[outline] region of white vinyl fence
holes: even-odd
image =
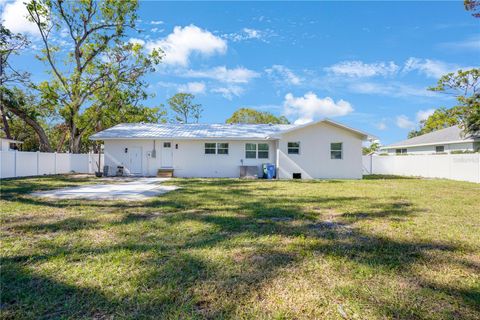
[[[54,153],[34,152],[9,151],[0,151],[0,178],[5,178],[59,174],[63,174],[72,172],[81,173],[93,173],[97,170],[98,154],[89,153],[85,154]],[[103,172],[103,155],[101,155],[101,169]]]
[[[364,174],[384,174],[389,175],[412,176],[431,178],[442,178],[480,183],[480,153],[473,154],[450,154],[428,155],[383,156],[373,155],[362,156]]]

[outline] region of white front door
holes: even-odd
[[[128,151],[129,157],[129,164],[128,168],[130,172],[128,173],[133,174],[142,174],[142,148],[140,147],[130,147]]]
[[[173,167],[172,150],[172,143],[170,142],[164,142],[162,143],[161,154],[161,167],[164,168],[171,168]]]

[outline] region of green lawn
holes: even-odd
[[[191,319],[213,318],[324,319],[480,319],[480,185],[443,180],[385,179],[371,178],[359,181],[256,181],[221,179],[177,179],[167,183],[178,185],[181,189],[145,202],[126,202],[50,201],[29,197],[28,192],[92,182],[92,178],[47,177],[2,181],[1,220],[1,318],[6,319],[96,318],[101,319],[120,318]]]

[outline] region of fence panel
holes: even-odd
[[[37,175],[37,152],[17,152],[16,155],[16,175],[17,177],[28,176],[33,176]]]
[[[53,153],[47,153],[39,152],[38,155],[39,159],[38,160],[39,167],[38,165],[39,172],[36,174],[41,175],[55,174],[55,154]]]
[[[56,174],[60,174],[69,173],[70,171],[70,154],[66,153],[57,153],[56,156]]]
[[[379,174],[409,176],[416,176],[430,178],[442,178],[480,183],[480,154],[443,154],[441,155],[416,155],[394,156],[377,156],[375,155],[363,156],[362,162],[365,174]]]
[[[96,169],[96,163],[98,160],[98,154],[79,154],[57,153],[31,152],[15,151],[0,151],[0,178],[5,178],[54,174],[62,174],[69,173],[73,171],[77,173],[93,173]],[[103,155],[101,155],[101,169],[103,166]]]
[[[15,177],[15,170],[16,172],[15,163],[15,154],[14,152],[10,152],[0,151],[0,157],[1,175],[0,177],[4,178]]]

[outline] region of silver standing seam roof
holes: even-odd
[[[385,146],[381,147],[382,150],[399,147],[408,147],[428,145],[443,144],[450,144],[455,143],[470,142],[480,140],[480,137],[473,137],[470,135],[464,135],[462,130],[458,125],[435,131],[422,135],[398,142]]]
[[[204,140],[254,140],[277,139],[281,134],[305,127],[323,122],[336,126],[355,133],[359,135],[364,139],[372,136],[366,133],[346,126],[328,119],[322,120],[301,125],[285,124],[165,124],[143,123],[126,123],[117,125],[113,127],[97,133],[91,136],[90,140],[138,139],[149,139]]]
[[[178,139],[266,139],[285,130],[295,127],[294,125],[264,124],[163,124],[123,123],[90,136],[90,140],[127,139],[161,138]]]

